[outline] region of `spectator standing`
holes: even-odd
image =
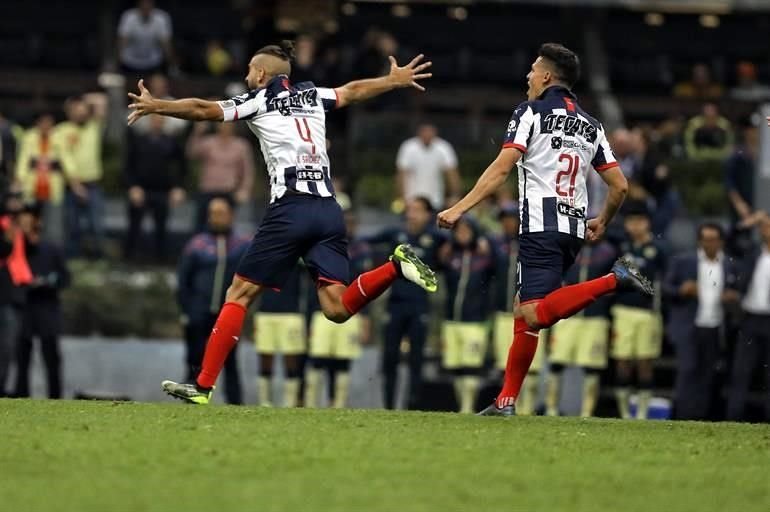
[[[130,73],[148,73],[161,71],[174,64],[174,57],[172,45],[172,22],[168,13],[160,9],[156,8],[153,0],[139,0],[136,7],[122,13],[118,27],[118,42],[119,60],[123,71]]]
[[[392,286],[387,308],[389,319],[385,328],[383,353],[384,403],[386,408],[393,409],[395,405],[398,366],[401,358],[402,340],[408,336],[409,368],[409,381],[408,408],[413,409],[419,407],[421,397],[424,348],[428,333],[429,303],[427,291],[405,280],[397,280]],[[407,202],[405,214],[405,226],[386,230],[379,234],[365,240],[372,245],[387,244],[389,248],[394,244],[408,243],[427,266],[435,268],[438,261],[438,251],[445,240],[441,233],[432,227],[433,213],[432,205],[429,199],[424,197],[418,197]]]
[[[704,64],[700,63],[693,66],[690,80],[676,85],[673,92],[675,97],[684,99],[701,100],[715,100],[721,98],[724,93],[724,89],[722,85],[713,81],[709,67]]]
[[[738,302],[736,265],[723,253],[724,241],[723,229],[718,224],[706,223],[698,228],[698,251],[673,258],[662,289],[670,305],[667,331],[676,351],[677,369],[675,388],[675,410],[677,419],[701,420],[708,419],[712,410],[717,369],[725,333],[728,305]]]
[[[765,101],[770,98],[770,87],[759,83],[757,69],[753,63],[746,61],[739,61],[736,66],[737,85],[730,91],[730,97],[735,100],[749,102],[760,102]]]
[[[638,400],[636,419],[646,419],[654,382],[654,362],[661,355],[663,331],[659,292],[653,297],[643,296],[632,291],[621,291],[615,294],[615,303],[611,310],[614,338],[611,356],[616,360],[617,376],[616,397],[621,418],[630,418],[630,389],[636,369]],[[649,211],[643,202],[627,202],[625,209],[624,227],[628,238],[620,244],[620,253],[634,263],[643,275],[658,288],[665,273],[667,259],[662,244],[655,239],[652,233]]]
[[[731,221],[733,225],[748,218],[753,212],[756,172],[759,149],[759,132],[756,126],[748,125],[743,128],[741,143],[725,162],[724,171],[725,187],[730,205]]]
[[[294,83],[298,83],[308,81],[319,83],[327,82],[326,75],[323,64],[318,60],[318,45],[316,39],[309,35],[304,34],[297,37],[295,41],[295,58],[292,64],[292,78]]]
[[[429,199],[433,210],[443,208],[447,199],[444,191],[448,192],[450,204],[455,202],[461,191],[461,184],[456,153],[448,142],[438,137],[438,132],[435,126],[431,124],[425,123],[418,126],[417,135],[403,142],[398,151],[396,163],[397,170],[396,185],[398,197],[406,201],[422,196]]]
[[[17,146],[11,123],[0,114],[0,196],[9,189],[14,177],[15,169]]]
[[[482,236],[476,223],[468,217],[464,217],[453,228],[452,239],[441,248],[439,257],[447,285],[447,291],[444,320],[442,327],[442,367],[453,374],[455,391],[460,413],[472,414],[481,384],[480,372],[486,353],[489,335],[487,321],[492,311],[494,295],[490,293],[495,267],[495,254],[489,241]]]
[[[30,204],[20,216],[19,223],[25,237],[25,251],[33,277],[32,281],[27,285],[24,304],[21,316],[21,325],[17,351],[17,365],[15,397],[30,397],[30,382],[29,375],[34,339],[38,338],[47,374],[48,398],[55,399],[61,398],[62,394],[61,361],[59,339],[61,328],[60,291],[69,285],[70,277],[61,248],[42,239],[41,204]]]
[[[243,204],[251,198],[254,185],[255,174],[253,150],[249,142],[235,133],[235,123],[218,123],[216,134],[204,135],[206,124],[199,123],[194,126],[193,133],[187,143],[186,151],[188,158],[199,161],[201,165],[198,182],[198,194],[196,200],[196,229],[204,225],[209,202],[213,197],[225,195],[229,197],[238,205]]]
[[[171,95],[170,86],[168,78],[161,73],[155,73],[148,78],[148,87],[152,90],[155,97],[165,100],[173,100],[176,98]],[[182,119],[171,117],[166,117],[163,126],[163,132],[168,135],[176,137],[180,137],[184,135],[189,125],[189,121]],[[141,134],[147,134],[150,130],[151,123],[147,117],[142,117],[130,126],[132,130]]]
[[[218,312],[224,302],[225,292],[234,275],[236,266],[248,246],[249,240],[233,233],[234,212],[231,202],[225,198],[215,198],[209,203],[208,225],[206,231],[199,233],[189,241],[181,257],[178,268],[178,290],[177,297],[182,315],[182,321],[185,327],[186,359],[188,370],[188,378],[193,378],[201,366],[205,345],[216,320]],[[225,364],[225,397],[229,404],[242,404],[241,384],[239,379],[235,349],[228,357]]]
[[[54,118],[51,114],[43,114],[37,120],[35,127],[28,130],[23,137],[17,161],[16,178],[20,183],[26,201],[40,201],[43,205],[43,223],[45,230],[44,239],[61,246],[64,241],[64,197],[69,178],[67,172],[75,166],[68,159],[69,155],[61,140],[53,136]]]
[[[18,197],[4,193],[0,198],[0,262],[0,397],[6,396],[6,390],[5,385],[15,349],[19,323],[18,314],[18,307],[21,303],[20,296],[20,288],[32,281],[32,274],[25,253],[23,235],[18,225],[17,218],[23,206]]]
[[[733,140],[733,132],[730,122],[720,114],[717,106],[712,103],[708,103],[703,106],[702,114],[694,117],[688,121],[684,134],[687,157],[697,160],[721,160],[726,158],[732,148]]]
[[[770,422],[770,216],[765,214],[759,218],[759,223],[761,243],[749,255],[741,272],[742,282],[741,289],[745,291],[742,304],[745,314],[740,326],[740,331],[734,353],[731,375],[730,389],[728,394],[727,419],[734,421],[744,419],[745,405],[754,370],[758,368],[762,375],[763,388],[764,420]]]
[[[640,129],[631,131],[639,164],[633,187],[640,188],[638,195],[644,197],[651,212],[652,229],[656,237],[663,238],[671,222],[679,211],[680,203],[679,195],[672,182],[669,166],[651,148],[646,136]]]
[[[87,226],[86,232],[91,238],[91,255],[100,256],[102,252],[104,201],[101,183],[103,177],[102,158],[102,144],[106,107],[101,96],[88,95],[70,100],[64,105],[68,120],[57,125],[54,130],[53,137],[59,140],[63,150],[67,152],[71,168],[67,169],[69,181],[65,199],[65,217],[67,224],[67,255],[71,257],[80,256],[83,224]]]
[[[233,67],[233,59],[227,49],[223,46],[221,41],[217,39],[213,39],[207,43],[204,59],[206,64],[206,67],[210,74],[214,76],[220,76],[229,72]]]
[[[165,258],[167,223],[169,207],[176,207],[184,200],[185,194],[182,185],[187,172],[187,163],[182,146],[177,139],[164,133],[163,126],[165,118],[153,114],[150,118],[150,132],[145,135],[128,132],[124,172],[125,181],[128,187],[128,208],[129,226],[124,248],[125,257],[133,258],[141,233],[143,218],[148,211],[152,213],[155,233],[155,253],[158,260]]]

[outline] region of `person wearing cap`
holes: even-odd
[[[644,202],[628,202],[624,209],[624,227],[627,238],[619,243],[620,255],[635,263],[642,275],[652,282],[656,291],[652,297],[623,290],[616,292],[614,305],[611,309],[613,328],[612,358],[616,360],[616,397],[621,418],[630,418],[629,398],[633,375],[636,369],[638,394],[637,419],[646,419],[652,394],[654,362],[661,355],[663,331],[661,312],[661,283],[666,270],[667,257],[665,247],[654,238],[651,228],[650,214]]]
[[[463,217],[453,227],[451,240],[443,245],[439,252],[439,261],[445,277],[447,288],[444,321],[442,325],[442,367],[453,375],[455,391],[460,413],[472,414],[481,384],[480,373],[488,345],[489,331],[487,322],[493,309],[492,280],[496,267],[494,250],[488,239],[481,232],[476,222],[471,217]]]
[[[44,228],[42,219],[43,211],[43,204],[36,202],[28,204],[19,216],[18,222],[24,236],[25,252],[32,275],[32,280],[26,287],[26,298],[21,315],[21,327],[18,340],[17,353],[17,365],[15,397],[30,397],[29,373],[34,339],[39,339],[43,360],[46,368],[48,391],[48,397],[53,399],[62,397],[61,360],[59,342],[61,326],[60,299],[60,291],[69,285],[70,277],[62,250],[56,245],[43,238]]]

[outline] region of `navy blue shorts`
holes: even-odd
[[[519,298],[522,303],[543,298],[549,293],[561,287],[564,274],[574,262],[583,244],[584,240],[567,233],[554,232],[521,233],[519,240],[519,267],[518,272],[519,288]]]
[[[283,196],[270,206],[249,247],[239,264],[235,275],[245,280],[270,288],[280,290],[301,257],[316,283],[332,283],[349,284],[349,272],[348,245],[343,213],[335,199],[304,195]]]

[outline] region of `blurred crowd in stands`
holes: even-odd
[[[770,87],[761,83],[755,63],[739,60],[731,88],[714,79],[707,63],[694,64],[689,78],[675,85],[669,96],[701,104],[698,115],[639,121],[611,131],[610,143],[631,185],[626,207],[605,241],[585,246],[565,282],[580,282],[606,273],[618,256],[631,256],[658,288],[655,301],[617,295],[541,334],[541,349],[520,399],[519,413],[559,414],[563,369],[571,365],[584,369],[581,415],[594,415],[603,385],[613,387],[619,417],[653,417],[651,398],[666,386],[656,383],[659,357],[674,354],[676,373],[673,395],[675,417],[686,419],[744,419],[747,399],[759,404],[765,421],[770,419],[770,217],[754,204],[760,143],[757,117],[727,118],[719,109],[725,98],[755,106],[770,99]],[[34,340],[39,342],[47,371],[49,397],[61,397],[59,291],[69,284],[68,259],[107,259],[114,262],[177,263],[179,305],[190,374],[199,366],[205,342],[248,237],[234,229],[236,210],[261,194],[256,143],[235,124],[208,125],[155,116],[146,117],[125,132],[121,150],[120,180],[126,221],[118,245],[105,232],[105,203],[120,198],[105,192],[104,133],[111,103],[106,93],[94,91],[66,99],[60,110],[40,112],[28,127],[0,115],[0,189],[3,201],[0,224],[0,395],[29,396],[29,363]],[[301,267],[281,294],[268,292],[261,300],[253,331],[260,357],[259,402],[276,403],[271,383],[274,355],[284,355],[283,405],[313,405],[326,402],[345,407],[351,363],[360,355],[360,346],[381,337],[384,406],[394,408],[399,364],[403,356],[409,364],[408,408],[425,407],[422,389],[424,357],[437,356],[444,376],[453,383],[458,411],[471,412],[484,388],[504,366],[512,329],[513,298],[516,287],[518,215],[515,186],[502,190],[449,233],[435,230],[433,214],[464,193],[463,176],[473,179],[484,169],[464,168],[458,140],[444,140],[429,115],[405,112],[416,132],[392,151],[394,194],[391,210],[403,217],[397,225],[361,230],[353,192],[338,182],[338,200],[347,214],[352,265],[360,272],[383,260],[394,244],[408,242],[442,275],[444,291],[436,302],[412,284],[399,281],[387,299],[385,321],[375,322],[367,313],[343,326],[329,324],[318,314],[310,283]],[[130,86],[141,75],[155,97],[172,98],[175,80],[185,71],[175,53],[172,17],[147,0],[121,14],[117,26],[118,63]],[[390,54],[402,60],[405,52],[394,35],[379,29],[366,30],[354,55],[345,55],[330,41],[314,35],[298,34],[292,79],[334,86],[353,76],[339,69],[354,69],[356,77],[385,74]],[[721,164],[725,215],[717,219],[692,218],[672,173],[672,162]],[[248,57],[245,42],[212,38],[203,45],[199,68],[214,77],[239,75]],[[169,247],[169,215],[186,203],[194,206],[191,237],[181,254]],[[689,218],[696,229],[697,246],[677,253],[667,235],[676,218]],[[229,403],[243,402],[237,365],[233,357],[225,369],[225,392]],[[595,175],[589,176],[589,193],[594,213],[601,207],[606,187]],[[345,117],[331,117],[330,144],[345,135]],[[374,111],[388,111],[404,98],[393,94],[370,105]],[[544,405],[537,407],[540,371],[547,373]],[[151,244],[143,242],[147,214],[154,224]],[[436,348],[427,343],[432,331],[440,342]],[[325,375],[329,375],[330,389],[321,393]],[[15,367],[15,383],[9,380],[10,367]],[[358,169],[363,174],[383,171]]]

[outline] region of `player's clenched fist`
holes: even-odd
[[[459,220],[462,215],[462,212],[458,211],[454,208],[450,208],[439,213],[437,218],[438,224],[440,228],[452,229],[457,221]]]

